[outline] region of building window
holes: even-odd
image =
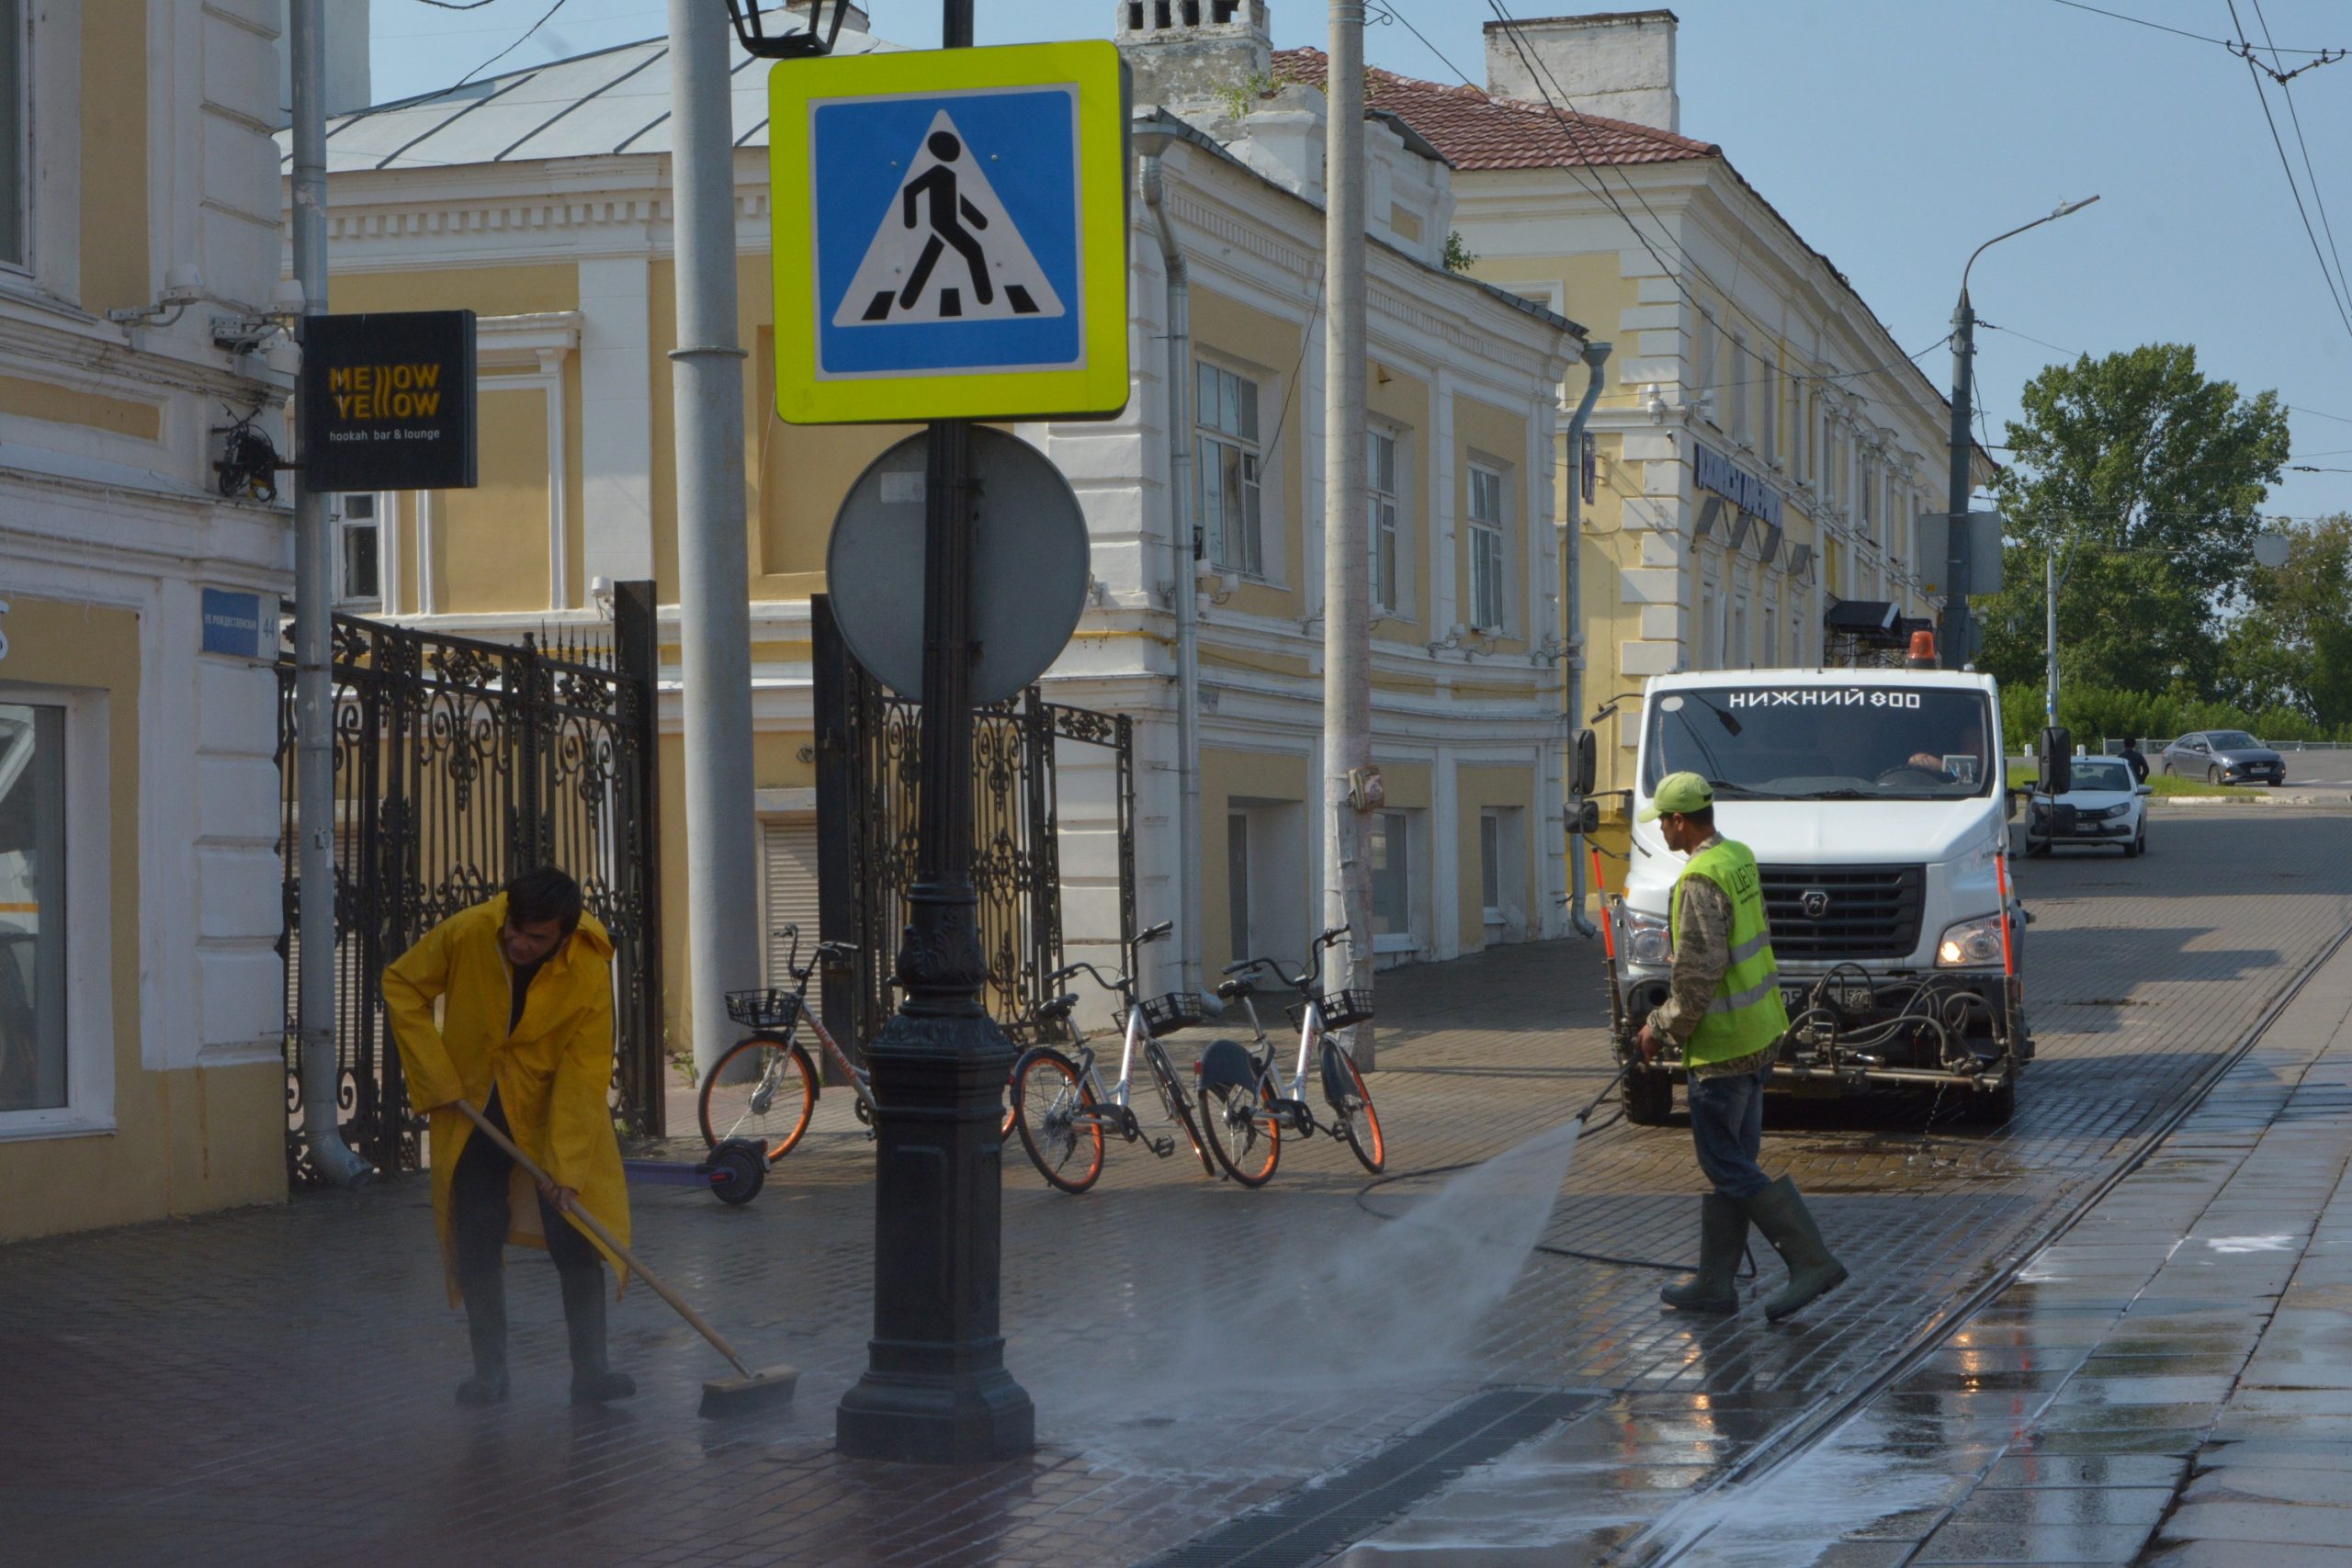
[[[1211,564],[1252,576],[1264,575],[1261,525],[1261,462],[1258,423],[1258,384],[1251,378],[1203,361],[1197,367],[1197,421],[1200,434],[1199,486]]]
[[[1877,465],[1873,458],[1866,454],[1860,458],[1860,479],[1858,490],[1860,529],[1861,536],[1866,539],[1875,539],[1875,499],[1878,482]]]
[[[1408,814],[1402,811],[1383,811],[1371,815],[1368,850],[1372,869],[1372,910],[1375,936],[1410,936],[1411,893]]]
[[[1750,434],[1748,413],[1752,359],[1744,335],[1735,332],[1730,338],[1732,347],[1728,367],[1729,418],[1728,430],[1736,441],[1746,442]]]
[[[1372,604],[1374,611],[1390,614],[1398,612],[1402,589],[1399,575],[1397,444],[1395,434],[1374,429],[1367,436],[1367,539],[1371,558]]]
[[[1469,469],[1469,509],[1470,606],[1475,628],[1498,634],[1507,629],[1505,480],[1501,471],[1474,463]]]
[[[1749,639],[1748,596],[1744,590],[1735,593],[1732,602],[1728,658],[1724,661],[1726,667],[1752,668],[1755,663],[1752,646]]]
[[[0,0],[0,263],[21,266],[27,260],[26,236],[28,202],[28,167],[24,154],[28,115],[27,30],[21,0]]]
[[[340,494],[334,508],[339,544],[337,601],[348,606],[376,608],[381,605],[379,497],[372,492]]]
[[[1718,330],[1713,321],[1701,310],[1697,335],[1695,388],[1702,414],[1712,423],[1719,423],[1713,400],[1717,383]]]
[[[1761,383],[1758,411],[1759,420],[1757,447],[1769,464],[1777,467],[1782,463],[1779,442],[1781,382],[1780,366],[1776,360],[1767,360],[1760,366]]]
[[[65,710],[59,706],[0,703],[0,822],[7,826],[0,853],[0,1112],[63,1110],[70,1104],[66,1006],[65,808]]]

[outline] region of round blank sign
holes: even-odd
[[[1011,698],[1043,673],[1068,643],[1081,615],[1091,576],[1088,537],[1077,497],[1054,464],[1026,442],[982,425],[971,429],[974,517],[970,561],[970,698],[977,705]],[[837,513],[828,554],[828,588],[839,630],[853,654],[870,673],[902,696],[920,699],[923,657],[927,433],[898,442],[872,463],[852,488]]]
[[[2251,548],[2256,563],[2265,568],[2277,568],[2285,564],[2290,556],[2290,541],[2285,535],[2272,532],[2256,535]]]

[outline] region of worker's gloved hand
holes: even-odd
[[[1666,1043],[1651,1025],[1645,1023],[1638,1032],[1634,1042],[1635,1047],[1645,1061],[1653,1060]]]

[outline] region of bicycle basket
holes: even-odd
[[[1370,993],[1348,988],[1326,993],[1317,999],[1321,1010],[1323,1025],[1327,1031],[1338,1031],[1369,1020],[1374,1016]],[[1302,1004],[1284,1009],[1294,1028],[1304,1028],[1305,1008]]]
[[[1153,998],[1146,998],[1141,1003],[1147,1030],[1151,1036],[1157,1037],[1202,1023],[1205,1015],[1200,998],[1195,994],[1174,992]]]
[[[801,1004],[799,997],[791,989],[781,987],[756,988],[726,993],[726,1009],[730,1019],[749,1028],[778,1031],[789,1029],[798,1018]]]

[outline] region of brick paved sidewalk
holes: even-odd
[[[1924,1127],[1919,1106],[1776,1107],[1766,1156],[1812,1191],[1831,1242],[1858,1265],[1854,1283],[1790,1325],[1679,1320],[1656,1306],[1657,1271],[1540,1255],[1483,1315],[1461,1303],[1464,1258],[1406,1249],[1392,1221],[1440,1190],[1443,1179],[1398,1179],[1370,1192],[1350,1156],[1327,1141],[1286,1149],[1273,1185],[1255,1194],[1117,1145],[1098,1190],[1077,1200],[1047,1190],[1014,1153],[1006,1175],[1003,1318],[1011,1368],[1037,1400],[1041,1449],[1033,1461],[950,1472],[850,1463],[831,1451],[833,1404],[863,1366],[871,1310],[871,1149],[837,1096],[754,1203],[736,1211],[678,1189],[634,1191],[640,1249],[757,1362],[793,1359],[805,1374],[796,1407],[736,1424],[695,1420],[695,1389],[720,1367],[650,1293],[635,1291],[613,1313],[616,1356],[646,1393],[610,1412],[571,1409],[552,1270],[514,1256],[514,1401],[488,1414],[455,1409],[448,1393],[466,1362],[462,1318],[441,1297],[424,1183],[0,1249],[0,1557],[46,1564],[471,1562],[1094,1564],[1140,1561],[1363,1460],[1493,1385],[1596,1393],[1590,1411],[1495,1461],[1550,1513],[1551,1562],[1589,1560],[1889,1355],[2104,1170],[2262,1010],[2280,983],[2352,918],[2339,868],[2352,854],[2351,818],[2261,812],[2179,820],[2152,860],[2064,858],[2018,868],[2037,913],[2027,960],[2043,1053],[2015,1122],[1997,1133]],[[1380,1103],[1398,1174],[1489,1157],[1560,1122],[1607,1079],[1594,953],[1563,942],[1383,976]],[[1697,1191],[1685,1129],[1617,1126],[1579,1147],[1544,1240],[1563,1249],[1673,1261],[1689,1254]],[[1318,1292],[1326,1271],[1370,1262],[1369,1280]],[[1414,1516],[1444,1524],[1442,1496]]]
[[[1692,1568],[1756,1564],[1893,1568],[1902,1564],[2156,1564],[2165,1568],[2290,1568],[2352,1562],[2352,1483],[2345,1469],[2345,1439],[2352,1435],[2352,944],[2323,966],[2251,1051],[2150,1157],[1923,1364],[1802,1458],[1696,1506],[1647,1561]]]

